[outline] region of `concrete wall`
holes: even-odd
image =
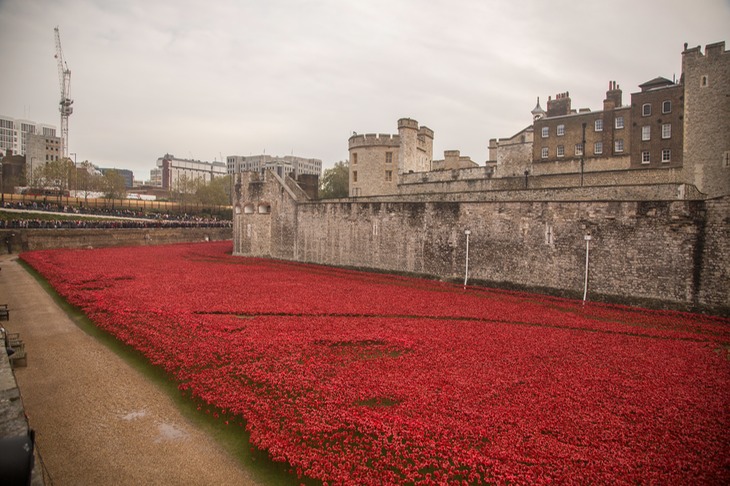
[[[591,233],[589,298],[638,304],[707,311],[726,314],[730,311],[729,275],[730,261],[729,198],[713,200],[629,201],[432,201],[320,202],[288,201],[284,198],[270,215],[254,214],[235,216],[234,240],[237,254],[267,256],[315,263],[421,274],[456,280],[463,278],[465,258],[465,230],[471,230],[470,273],[472,279],[503,287],[528,289],[575,297],[582,297],[585,259],[585,234]],[[272,234],[268,243],[246,230],[271,224]],[[276,181],[270,180],[263,194],[277,194]],[[241,197],[247,200],[247,183],[241,183]]]
[[[8,253],[8,249],[5,243],[6,236],[10,238],[13,253],[36,250],[59,248],[73,248],[154,245],[193,242],[209,240],[214,241],[231,239],[232,233],[230,228],[176,228],[172,229],[151,228],[147,229],[24,229],[0,230],[0,253]]]

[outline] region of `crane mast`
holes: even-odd
[[[59,109],[61,116],[61,154],[63,158],[68,158],[68,121],[69,117],[73,112],[73,101],[70,97],[70,80],[71,72],[64,59],[61,45],[59,27],[54,27],[55,37],[56,52],[55,56],[57,60],[61,97],[59,104]]]

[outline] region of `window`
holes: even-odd
[[[624,128],[624,117],[622,116],[617,116],[615,119],[615,127],[616,129],[620,129]]]
[[[552,245],[554,240],[553,239],[554,236],[553,231],[553,225],[548,223],[546,223],[545,234],[545,244],[550,245]]]
[[[650,163],[650,152],[648,151],[643,151],[642,154],[642,164],[646,164]]]
[[[667,163],[671,161],[671,149],[663,149],[662,152],[662,157],[661,161],[664,163]]]
[[[643,126],[642,129],[642,141],[647,141],[651,139],[651,126]]]
[[[662,113],[665,114],[671,113],[671,101],[669,100],[665,100],[662,104]]]
[[[565,125],[563,124],[561,124],[557,126],[557,136],[563,136],[565,133]]]
[[[707,75],[703,75],[701,78],[701,84],[700,82],[701,87],[707,87],[708,85],[708,77]]]
[[[562,145],[558,145],[557,148],[557,156],[559,157],[563,157],[564,155],[564,146]]]
[[[662,127],[662,139],[667,139],[671,138],[671,124],[663,124]]]
[[[547,138],[549,135],[549,127],[542,127],[542,138]]]
[[[596,119],[594,123],[594,129],[597,133],[598,132],[603,130],[603,120],[601,119]]]
[[[357,171],[353,171],[353,182],[357,182],[358,180],[358,176]]]
[[[614,152],[619,153],[623,152],[624,150],[624,143],[623,139],[616,139],[614,143]]]
[[[594,147],[594,154],[599,155],[600,153],[601,155],[603,150],[603,146],[602,142],[595,142]]]
[[[263,203],[258,206],[258,213],[261,214],[269,214],[271,211],[271,206],[268,204]]]
[[[391,170],[387,170],[386,172],[385,170],[385,181],[390,182],[392,181],[392,172]]]
[[[642,105],[642,116],[650,116],[651,114],[651,104],[647,103]]]
[[[582,144],[576,144],[575,147],[575,155],[578,156],[583,155],[583,148]]]
[[[541,158],[545,159],[548,158],[549,154],[549,150],[547,147],[543,147],[541,151]]]
[[[357,153],[353,153],[352,156],[352,161],[353,165],[357,164],[358,159],[358,155]]]
[[[389,164],[390,163],[392,163],[392,152],[386,152],[385,155],[385,162]]]

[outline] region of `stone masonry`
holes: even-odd
[[[726,314],[730,313],[730,294],[726,291],[730,282],[730,224],[730,199],[655,201],[484,201],[463,202],[394,200],[390,202],[313,202],[297,196],[271,171],[262,179],[254,174],[244,174],[237,180],[234,223],[234,253],[238,255],[272,257],[306,262],[418,274],[453,280],[463,279],[465,259],[465,230],[470,230],[470,276],[479,282],[502,287],[535,290],[579,298],[583,288],[586,234],[591,234],[589,299],[697,310]],[[244,211],[238,208],[270,205],[270,212]]]

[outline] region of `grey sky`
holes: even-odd
[[[657,76],[680,77],[683,42],[693,46],[729,40],[730,1],[726,0],[552,0],[163,0],[86,0],[0,0],[0,55],[2,74],[0,114],[61,126],[57,106],[60,96],[53,28],[59,25],[65,60],[71,70],[71,96],[75,102],[69,125],[69,151],[100,166],[133,169],[137,179],[147,179],[156,159],[168,152],[180,157],[212,161],[228,155],[291,154],[322,159],[326,168],[347,157],[347,140],[352,133],[395,133],[397,118],[412,117],[435,131],[434,158],[442,158],[444,150],[457,149],[482,165],[487,158],[488,139],[510,136],[527,126],[538,95],[544,109],[547,97],[569,90],[575,108],[600,109],[610,79],[620,83],[626,104],[640,84]]]

